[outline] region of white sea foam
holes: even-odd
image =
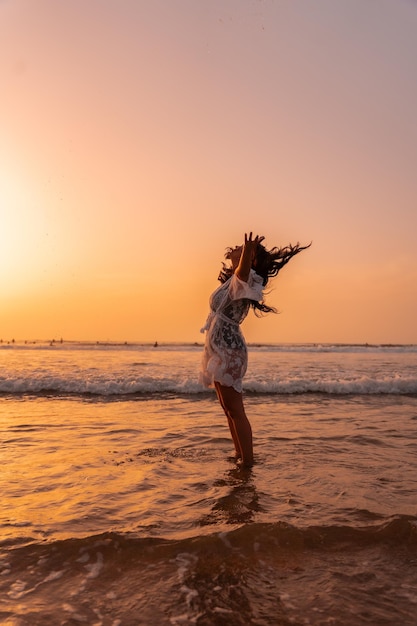
[[[173,346],[158,348],[139,346],[101,346],[78,344],[72,350],[64,344],[56,348],[32,349],[0,350],[0,394],[18,395],[103,396],[108,398],[120,396],[132,397],[150,394],[198,395],[207,392],[197,381],[201,357],[201,346]],[[305,393],[340,394],[417,394],[417,346],[394,346],[300,345],[295,344],[276,346],[251,346],[249,352],[249,365],[243,386],[247,392],[258,394],[300,394]]]
[[[145,394],[199,394],[207,392],[195,379],[185,378],[186,379],[148,377],[144,379],[131,379],[121,380],[110,376],[88,381],[76,378],[68,379],[45,376],[40,373],[33,372],[30,377],[23,379],[0,378],[0,394],[19,395],[42,395],[46,394],[67,395],[92,395],[109,397],[116,396],[135,396]],[[365,377],[338,379],[327,378],[317,379],[307,376],[301,376],[295,379],[289,377],[278,380],[259,380],[249,375],[245,378],[244,387],[246,392],[261,394],[297,394],[304,393],[345,394],[417,394],[417,377],[398,375],[388,377]]]
[[[84,567],[88,570],[87,578],[90,579],[97,578],[100,574],[103,568],[104,562],[102,553],[98,552],[97,555],[97,561],[94,563],[85,565]]]

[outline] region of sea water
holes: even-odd
[[[205,390],[197,383],[202,346],[39,342],[0,344],[1,507],[0,512],[0,623],[11,626],[92,624],[105,626],[162,625],[393,625],[417,625],[417,346],[301,345],[249,346],[249,365],[245,383],[245,403],[254,434],[255,464],[251,471],[235,466],[231,437],[214,392]]]

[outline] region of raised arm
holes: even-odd
[[[257,236],[252,240],[252,232],[250,232],[248,236],[245,232],[245,239],[239,263],[236,269],[235,273],[240,280],[247,282],[248,280],[253,261],[255,258],[258,244],[264,240],[263,236]]]

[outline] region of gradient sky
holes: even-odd
[[[265,235],[268,246],[314,240],[312,248],[295,258],[271,284],[267,302],[282,312],[259,319],[250,314],[243,327],[249,342],[322,342],[417,343],[417,2],[403,0],[0,0],[0,201],[1,223],[0,272],[0,339],[52,339],[203,341],[199,330],[206,318],[208,296],[215,287],[225,247],[240,243],[246,230]]]

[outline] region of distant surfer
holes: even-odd
[[[268,251],[262,243],[264,236],[252,237],[252,232],[244,236],[244,244],[227,249],[225,258],[230,261],[230,267],[224,264],[218,278],[222,285],[210,296],[210,312],[202,332],[206,332],[206,336],[200,380],[205,387],[214,387],[227,419],[234,445],[238,464],[248,467],[253,465],[252,429],[244,409],[242,390],[242,381],[247,368],[247,346],[240,327],[251,307],[259,314],[277,311],[264,303],[264,290],[270,278],[276,276],[292,257],[310,246],[290,245],[280,248],[275,247]]]

